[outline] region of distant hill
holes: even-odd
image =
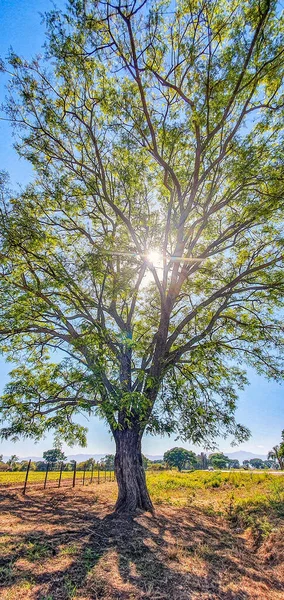
[[[103,454],[85,454],[67,455],[67,458],[70,462],[71,460],[75,460],[78,462],[82,462],[88,460],[89,458],[93,458],[97,461],[103,458],[107,453]],[[30,459],[35,462],[44,460],[42,456],[29,456],[21,457],[20,455],[19,459],[22,460],[28,460]],[[5,462],[11,457],[9,456],[3,456],[4,463]]]
[[[231,459],[236,459],[240,461],[241,464],[244,460],[250,460],[255,458],[259,458],[263,460],[267,460],[267,454],[256,454],[251,452],[245,451],[234,451],[236,452],[228,453],[223,453],[225,454]]]
[[[87,460],[91,458],[93,458],[97,461],[98,461],[105,457],[107,453],[103,454],[84,454],[68,455],[67,457],[69,461],[72,460],[74,460],[78,462],[82,462]]]
[[[149,460],[154,461],[162,460],[163,459],[163,455],[153,455],[145,454],[145,455]]]
[[[249,460],[255,458],[259,458],[263,460],[267,460],[267,454],[256,454],[251,452],[245,451],[237,451],[229,453],[223,453],[231,459],[237,459],[241,463],[245,460]],[[68,461],[73,460],[78,462],[82,462],[88,460],[89,458],[93,458],[97,461],[101,460],[107,454],[85,454],[81,454],[67,455]],[[28,460],[30,459],[35,462],[43,460],[41,455],[40,457],[34,456],[28,456],[24,457],[18,457],[22,460]],[[163,455],[152,455],[146,454],[146,457],[153,461],[155,460],[157,461],[163,459]],[[3,456],[4,463],[11,457],[9,456]],[[199,453],[198,449],[196,453]]]

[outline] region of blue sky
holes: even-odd
[[[266,454],[272,446],[279,442],[281,431],[284,427],[283,410],[283,387],[274,382],[269,382],[250,371],[249,375],[250,385],[240,395],[237,417],[238,421],[248,426],[252,432],[251,440],[237,448],[261,454]],[[0,0],[0,17],[1,25],[0,56],[4,60],[10,46],[18,53],[27,58],[35,54],[40,54],[44,39],[44,26],[41,22],[41,13],[53,8],[53,4],[48,0]],[[0,120],[0,168],[9,172],[11,180],[11,186],[27,183],[32,175],[31,166],[18,158],[13,148],[13,140],[9,124],[5,121]],[[93,418],[85,422],[89,429],[88,444],[88,453],[107,453],[114,451],[114,445],[106,425],[97,419]],[[14,452],[19,456],[34,455],[41,456],[42,452],[52,446],[52,439],[48,435],[41,443],[36,445],[31,441],[23,441],[15,443],[7,441],[0,443],[0,454],[9,455]],[[169,437],[162,438],[146,436],[143,445],[143,452],[149,454],[161,454],[174,445],[182,445],[188,448],[194,448],[189,444],[182,444]],[[0,356],[0,392],[8,379],[9,366]],[[219,440],[219,448],[224,451],[232,451],[229,440]],[[0,101],[3,101],[5,94],[5,77],[2,75],[0,82]],[[70,453],[85,452],[78,446],[68,450],[65,445],[64,450]],[[65,2],[59,1],[56,6],[64,6]]]

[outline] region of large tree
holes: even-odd
[[[242,367],[249,365],[269,377],[280,378],[283,373],[279,351],[283,343],[281,316],[283,241],[281,223],[283,168],[281,161],[281,132],[283,53],[281,36],[282,20],[275,2],[267,0],[232,1],[182,0],[178,2],[71,1],[65,14],[55,10],[46,16],[47,38],[44,60],[37,57],[29,63],[12,51],[6,69],[12,71],[8,117],[15,124],[18,152],[33,164],[35,175],[33,183],[16,195],[3,190],[1,216],[1,348],[17,365],[2,397],[3,437],[31,436],[39,439],[46,430],[54,430],[59,440],[86,442],[86,429],[73,420],[79,413],[96,414],[107,420],[116,444],[115,466],[119,491],[116,510],[152,509],[142,465],[141,440],[144,432],[177,434],[181,439],[208,445],[217,434],[232,434],[237,441],[247,439],[248,430],[234,421],[237,393],[247,381]]]

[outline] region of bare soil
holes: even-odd
[[[93,485],[84,488],[39,490],[30,489],[26,497],[14,490],[0,490],[0,600],[236,600],[284,600],[283,539],[282,533],[273,534],[257,549],[248,535],[238,530],[230,529],[226,521],[215,516],[209,516],[195,508],[158,507],[154,516],[144,513],[135,517],[113,516],[112,512],[115,495],[115,484],[107,483],[99,486]]]

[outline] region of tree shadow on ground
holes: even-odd
[[[60,492],[46,497],[40,495],[23,498],[19,495],[6,493],[0,497],[1,516],[7,515],[13,525],[12,530],[4,528],[4,535],[9,538],[0,563],[0,576],[4,590],[17,590],[17,599],[21,600],[21,585],[25,582],[31,582],[34,600],[68,600],[72,598],[88,600],[191,600],[248,600],[252,598],[266,598],[281,597],[281,583],[274,575],[263,572],[241,537],[230,531],[222,524],[191,509],[160,509],[155,516],[139,515],[133,519],[122,515],[115,517],[109,513],[110,504],[94,503],[93,494],[77,495]],[[264,595],[254,596],[243,585],[244,580],[249,580],[252,587],[260,586]],[[230,583],[234,581],[234,589],[230,589]]]

